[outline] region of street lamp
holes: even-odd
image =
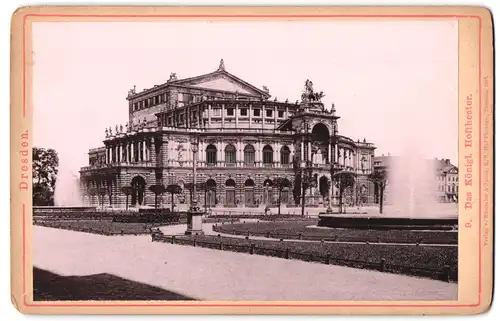
[[[193,177],[192,194],[192,198],[190,208],[191,211],[197,211],[196,190],[196,178],[197,172],[196,174],[197,164],[197,155],[199,147],[199,143],[198,138],[197,136],[193,136],[191,140],[191,149],[193,153]]]
[[[191,140],[191,149],[193,153],[193,178],[192,195],[194,195],[189,210],[187,214],[188,217],[187,228],[185,232],[186,235],[203,235],[204,233],[202,227],[202,217],[204,212],[200,211],[197,205],[196,196],[196,171],[197,159],[198,145],[199,143],[197,135],[194,135]]]

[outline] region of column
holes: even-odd
[[[276,129],[277,125],[277,107],[275,104],[273,112],[274,114],[274,126]]]
[[[146,141],[145,138],[142,142],[142,157],[143,159],[141,160],[145,161],[147,160],[146,155]]]
[[[221,106],[221,127],[224,128],[225,118],[225,112],[226,108],[225,103],[222,103]]]
[[[235,105],[235,127],[238,128],[238,122],[239,124],[238,118],[239,120],[239,115],[238,110],[239,112],[239,107],[237,103]]]
[[[114,147],[115,164],[116,163],[120,162],[119,161],[118,151],[118,147],[116,144]]]
[[[208,126],[210,129],[211,125],[211,115],[212,113],[211,108],[211,104],[208,104]]]
[[[311,143],[309,140],[308,144],[307,155],[307,160],[310,160],[311,154]]]
[[[242,143],[243,142],[239,141],[237,143],[237,156],[236,160],[237,162],[237,166],[241,166],[242,162],[243,162],[242,147]]]
[[[304,142],[302,139],[301,146],[301,155],[300,160],[302,163],[305,159],[305,152],[304,154],[305,150]]]
[[[337,163],[339,163],[338,147],[338,144],[335,144],[334,147],[334,156]]]
[[[221,141],[219,141],[218,144],[219,145],[218,150],[218,154],[219,154],[217,158],[217,161],[221,163],[222,163],[224,159],[223,157],[224,153],[223,148],[223,142]]]
[[[200,166],[204,166],[202,164],[204,163],[204,159],[206,155],[205,148],[205,144],[204,142],[200,142],[199,144],[198,157],[199,162],[201,163]],[[198,164],[197,165],[198,167]]]
[[[279,153],[279,147],[277,142],[274,142],[273,145],[274,156],[273,157],[273,163],[275,163],[276,164],[279,160],[279,155],[278,157]]]
[[[327,159],[326,157],[327,164],[331,163],[330,157],[331,151],[331,144],[329,143],[327,147]]]
[[[144,140],[145,148],[145,161],[149,161],[149,144],[147,139]]]
[[[135,161],[134,156],[134,143],[132,140],[130,143],[130,162],[133,163]]]
[[[261,149],[260,148],[260,141],[259,141],[255,144],[254,148],[255,146],[255,157],[256,167],[261,166],[259,165],[260,163],[260,157],[261,159],[260,153]]]
[[[110,148],[106,147],[106,154],[105,163],[108,164],[109,162],[109,149]]]

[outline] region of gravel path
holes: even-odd
[[[37,267],[62,275],[87,275],[99,273],[107,273],[134,281],[156,286],[181,294],[203,300],[373,300],[457,300],[457,284],[380,272],[276,258],[162,243],[152,243],[150,236],[105,236],[34,226],[33,237],[33,264]],[[181,231],[184,226],[177,226],[171,228]]]

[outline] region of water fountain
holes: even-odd
[[[415,145],[411,145],[401,156],[390,157],[387,170],[389,174],[385,195],[387,195],[387,205],[384,205],[384,214],[353,215],[325,214],[319,214],[320,220],[317,226],[343,228],[378,229],[425,229],[451,230],[459,223],[456,213],[451,214],[446,212],[438,201],[436,176],[437,172],[437,161],[427,159],[421,155]]]
[[[78,206],[78,207],[82,206],[82,197],[80,189],[80,185],[78,176],[68,169],[64,167],[60,167],[58,173],[54,194],[54,202],[55,206]]]
[[[73,212],[95,211],[95,207],[84,206],[80,186],[79,177],[66,166],[64,161],[59,163],[58,173],[54,191],[54,206],[33,206],[34,214],[40,214],[50,212],[64,212],[66,213]]]

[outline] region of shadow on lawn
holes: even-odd
[[[196,300],[191,298],[156,287],[132,281],[105,273],[85,276],[61,276],[45,270],[34,267],[33,270],[34,301],[53,301],[57,300],[70,301],[101,300]]]

